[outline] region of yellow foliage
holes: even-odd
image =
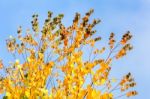
[[[81,20],[79,13],[76,13],[75,17],[71,26],[65,27],[62,23],[63,14],[60,14],[52,19],[52,12],[48,11],[48,16],[44,23],[42,30],[39,29],[38,15],[33,15],[32,30],[27,31],[23,37],[21,25],[18,29],[18,42],[13,36],[6,41],[7,49],[13,56],[16,60],[15,62],[11,63],[9,67],[5,67],[0,59],[0,69],[4,69],[6,76],[0,78],[0,93],[6,93],[4,98],[15,99],[85,99],[112,99],[116,97],[116,94],[113,94],[114,90],[120,89],[121,93],[126,91],[130,88],[136,85],[130,73],[126,75],[120,80],[109,77],[112,66],[112,62],[116,59],[123,57],[128,51],[132,49],[131,45],[126,43],[131,39],[130,31],[123,35],[122,40],[117,43],[114,37],[114,33],[111,33],[109,40],[110,52],[108,52],[108,56],[106,59],[96,57],[99,55],[107,52],[107,47],[99,47],[95,48],[96,43],[102,39],[99,36],[95,38],[91,37],[97,32],[93,28],[101,21],[95,18],[90,24],[89,20],[90,16],[94,11],[93,9],[89,10]],[[127,97],[133,96],[137,94],[136,90],[125,93]],[[23,56],[19,59],[16,59],[16,55]],[[121,47],[121,49],[116,53],[116,49]],[[88,54],[86,53],[91,47],[91,50]],[[114,88],[114,83],[119,83]],[[111,55],[115,53],[114,57]]]

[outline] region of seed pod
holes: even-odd
[[[128,40],[129,41],[132,37],[132,34],[131,36],[130,31],[126,31],[128,32],[126,33],[122,36],[122,38],[120,42],[122,45],[126,44]]]
[[[113,31],[110,35],[109,40],[109,44],[111,50],[114,46],[115,41],[114,39],[114,35]]]
[[[138,94],[137,91],[130,91],[126,93],[126,96],[129,97],[134,96]]]

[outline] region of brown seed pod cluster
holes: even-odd
[[[73,24],[76,25],[77,25],[80,19],[81,16],[78,12],[77,14],[76,12],[75,17],[73,21]]]
[[[130,91],[126,93],[126,96],[129,97],[134,96],[138,94],[137,91]]]
[[[111,50],[114,46],[115,41],[114,36],[115,34],[112,32],[110,35],[109,40],[109,44]]]
[[[131,74],[132,73],[128,73],[128,74],[124,76],[122,80],[120,81],[121,91],[125,91],[128,90],[128,89],[136,86],[136,84]]]
[[[121,49],[116,55],[116,59],[118,59],[126,55],[127,52],[133,49],[133,45],[132,47],[131,44],[128,44],[124,45]]]
[[[16,48],[15,47],[16,43],[16,39],[11,36],[10,38],[6,40],[6,45],[9,52],[14,52]]]
[[[34,19],[30,22],[32,23],[32,28],[34,32],[38,32],[39,30],[38,15],[36,14],[35,14],[31,17]]]
[[[122,38],[120,42],[123,46],[125,44],[132,38],[132,34],[131,36],[130,31],[126,31],[128,32],[126,33],[122,36]]]

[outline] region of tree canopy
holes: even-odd
[[[93,29],[97,24],[101,22],[99,19],[95,19],[91,22],[89,22],[89,18],[94,11],[95,10],[91,9],[81,18],[80,13],[76,13],[72,25],[66,27],[62,22],[64,15],[60,14],[52,18],[52,12],[48,10],[48,15],[44,22],[42,29],[39,25],[38,16],[39,15],[35,14],[31,17],[33,18],[31,22],[32,26],[32,29],[28,29],[24,32],[20,26],[17,31],[18,37],[16,38],[11,36],[6,40],[7,50],[11,53],[13,57],[16,61],[9,64],[9,66],[5,66],[1,59],[0,64],[0,68],[2,71],[0,78],[0,93],[5,94],[4,98],[13,99],[51,99],[51,98],[58,99],[85,99],[83,98],[92,99],[115,99],[124,96],[128,97],[137,95],[137,91],[132,89],[136,84],[133,77],[130,72],[125,75],[119,79],[109,77],[112,66],[112,62],[121,58],[127,54],[133,47],[129,42],[132,37],[131,33],[128,31],[122,36],[121,40],[117,41],[114,33],[110,33],[110,37],[108,37],[108,48],[104,46],[95,47],[97,42],[101,41],[102,38],[99,36],[94,36],[97,32]],[[109,50],[108,55],[106,58],[101,57],[101,54],[106,54],[106,49]],[[91,50],[87,53],[87,48]],[[115,94],[114,94],[116,90],[120,90]]]

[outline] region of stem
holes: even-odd
[[[118,42],[115,47],[111,49],[109,54],[105,61],[106,62],[107,62],[113,52],[120,44],[119,42]]]
[[[88,93],[88,91],[87,91],[83,98],[84,99],[85,99],[85,98]],[[94,85],[93,84],[93,82],[92,82],[90,86]]]
[[[127,94],[123,94],[121,95],[116,97],[113,99],[117,99],[122,97],[126,95]]]

